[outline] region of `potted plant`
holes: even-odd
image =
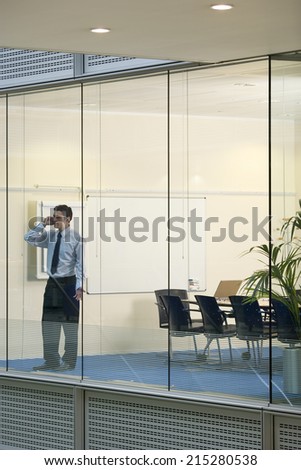
[[[247,295],[258,300],[265,298],[271,298],[286,306],[291,316],[297,341],[290,345],[284,349],[283,367],[284,377],[284,389],[289,392],[296,393],[301,393],[301,350],[300,346],[301,340],[300,303],[301,299],[300,295],[301,281],[301,239],[296,236],[297,231],[301,228],[301,213],[297,211],[296,215],[285,221],[281,228],[281,241],[278,243],[273,242],[252,247],[247,253],[256,253],[259,257],[259,261],[263,264],[262,268],[258,269],[245,279],[243,287]]]

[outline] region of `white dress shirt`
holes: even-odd
[[[46,230],[43,223],[38,223],[35,228],[30,230],[25,234],[24,238],[26,242],[33,246],[41,248],[47,248],[47,274],[52,277],[57,278],[67,277],[75,275],[76,277],[76,289],[82,288],[84,276],[83,267],[83,247],[80,235],[69,227],[61,232],[62,235],[59,254],[59,261],[55,274],[51,274],[51,265],[58,231],[54,229]]]

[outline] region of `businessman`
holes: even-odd
[[[42,330],[44,363],[33,368],[36,371],[54,370],[59,371],[71,370],[75,368],[77,358],[79,313],[83,292],[83,247],[80,235],[69,226],[73,216],[71,207],[63,204],[54,207],[53,216],[49,216],[26,233],[24,238],[27,243],[38,248],[47,248],[47,270],[49,277],[45,289],[43,301]],[[62,359],[59,353],[60,336],[63,329],[65,339],[65,349]],[[46,230],[45,226],[51,226],[50,230]]]

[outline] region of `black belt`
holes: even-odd
[[[61,277],[50,277],[49,280],[55,283],[61,284],[62,285],[75,284],[76,282],[76,277],[74,274],[73,276]]]

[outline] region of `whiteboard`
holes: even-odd
[[[86,207],[85,242],[87,281],[87,294],[152,292],[155,290],[169,287],[203,291],[206,289],[205,278],[205,241],[204,234],[205,206],[205,198],[170,198],[170,215],[168,219],[168,199],[163,197],[110,197],[106,196],[98,197],[92,195],[87,197]],[[197,237],[192,237],[190,219],[191,211],[203,222],[197,222]],[[170,240],[168,240],[168,220],[170,225]]]

